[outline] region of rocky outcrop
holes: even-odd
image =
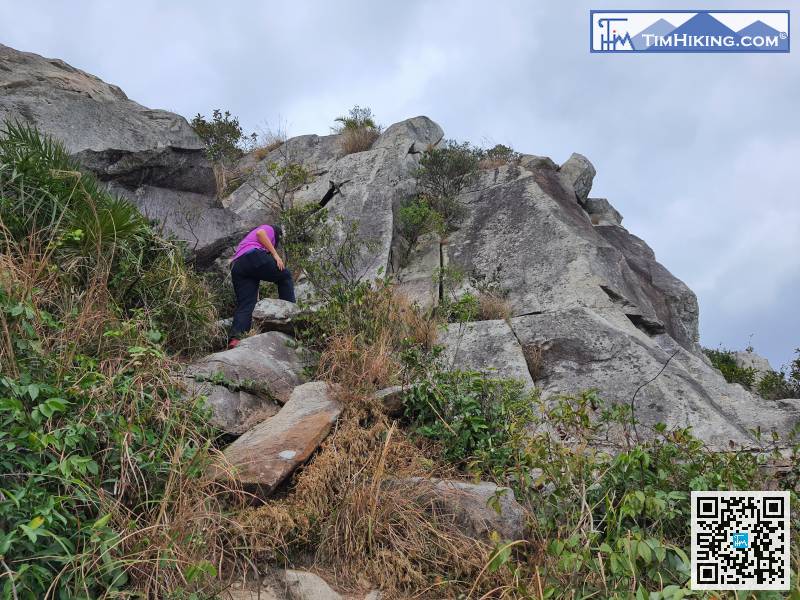
[[[560,170],[561,175],[568,186],[573,189],[576,197],[580,203],[584,203],[587,199],[592,186],[593,181],[596,171],[591,162],[584,156],[574,152],[567,161],[561,165]]]
[[[766,375],[775,371],[767,359],[749,350],[743,351],[733,351],[733,359],[738,367],[746,369],[753,369],[754,373],[754,384],[756,384]]]
[[[191,378],[219,383],[238,390],[243,390],[283,404],[287,402],[294,388],[303,382],[304,357],[292,338],[279,332],[268,332],[243,339],[236,348],[212,354],[202,358],[187,367],[186,375]]]
[[[212,166],[205,155],[202,143],[184,118],[168,111],[149,109],[129,99],[121,89],[59,60],[46,58],[0,45],[0,119],[28,123],[62,142],[68,151],[115,192],[128,198],[147,215],[160,221],[168,232],[187,242],[202,261],[214,257],[220,239],[234,234],[245,226],[237,215],[222,208],[214,200],[216,185]]]
[[[224,456],[230,466],[216,471],[218,476],[232,477],[242,484],[244,488],[263,497],[268,496],[282,482],[310,457],[328,433],[340,414],[341,408],[328,385],[322,382],[311,382],[296,387],[286,403],[277,414],[248,431],[225,449]]]
[[[285,206],[300,206],[321,201],[332,182],[344,182],[339,195],[334,196],[326,208],[339,233],[355,224],[361,237],[371,242],[374,248],[353,270],[356,275],[372,278],[387,272],[391,262],[395,207],[415,191],[415,172],[421,152],[439,142],[443,136],[441,128],[428,118],[420,116],[393,125],[385,130],[369,150],[342,156],[341,141],[338,135],[322,136],[311,135],[292,138],[266,156],[246,181],[222,203],[248,223],[278,221],[279,210],[269,189],[270,175],[266,168],[270,163],[286,164],[295,163],[303,165],[314,178],[306,185],[285,197]]]
[[[391,485],[395,485],[407,490],[423,504],[430,506],[431,510],[441,515],[449,515],[464,534],[475,539],[490,539],[491,533],[496,532],[505,540],[516,540],[525,538],[526,514],[524,508],[517,502],[511,489],[486,482],[473,483],[451,480],[415,478],[387,482]]]
[[[598,389],[605,400],[617,403],[634,403],[636,418],[648,426],[661,421],[671,428],[693,427],[695,435],[717,448],[729,448],[729,442],[751,447],[759,445],[750,430],[759,427],[764,431],[775,430],[784,435],[800,417],[799,409],[791,405],[766,404],[739,386],[730,384],[700,356],[682,347],[666,334],[651,336],[617,311],[578,307],[513,318],[511,325],[524,346],[531,344],[542,348],[542,378],[537,382],[546,397],[593,388]],[[647,434],[646,425],[640,433]]]
[[[443,358],[451,368],[463,370],[479,370],[485,372],[488,376],[513,379],[523,382],[526,388],[530,390],[535,387],[521,345],[508,323],[502,319],[467,323],[463,325],[451,324],[439,334],[439,341],[445,348]]]
[[[63,141],[67,149],[113,190],[128,197],[146,214],[193,247],[198,265],[211,264],[234,245],[242,233],[261,222],[278,220],[279,207],[270,196],[269,164],[302,164],[310,174],[309,182],[280,199],[286,207],[321,201],[333,181],[341,189],[324,208],[340,234],[353,223],[361,237],[373,241],[374,249],[353,267],[353,274],[373,279],[386,272],[396,276],[400,290],[424,307],[434,307],[444,298],[489,286],[504,293],[511,313],[509,323],[488,321],[469,325],[457,341],[449,332],[442,337],[455,366],[489,371],[521,379],[531,387],[529,351],[537,352],[536,381],[547,398],[591,387],[610,402],[630,402],[635,393],[636,414],[647,426],[661,420],[671,426],[693,426],[697,435],[718,446],[755,444],[750,428],[785,432],[799,420],[794,401],[767,403],[738,386],[730,386],[703,356],[698,344],[698,303],[692,291],[658,262],[647,244],[621,226],[622,216],[607,199],[589,198],[596,169],[586,157],[575,153],[559,166],[548,158],[524,153],[508,164],[481,171],[477,183],[456,198],[465,208],[465,217],[447,238],[425,237],[409,252],[399,236],[396,216],[401,203],[416,193],[415,175],[421,154],[444,138],[442,128],[424,115],[389,126],[366,151],[344,155],[340,135],[292,137],[258,161],[248,156],[244,184],[218,204],[214,197],[215,178],[197,137],[183,117],[135,104],[119,88],[61,62],[0,46],[0,117],[25,121]],[[218,372],[234,384],[208,390],[218,424],[233,433],[241,430],[256,411],[256,399],[286,401],[300,379],[301,357],[280,338],[255,336],[233,351],[211,355],[191,367],[206,379]],[[442,268],[462,271],[467,277],[458,290],[445,290],[438,276]],[[265,328],[289,331],[295,316],[275,316],[272,305],[262,320]]]

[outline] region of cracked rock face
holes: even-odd
[[[290,139],[263,159],[248,180],[223,201],[224,205],[250,225],[277,220],[279,212],[268,200],[269,195],[264,180],[270,181],[266,169],[270,163],[300,163],[315,177],[310,183],[286,198],[287,206],[299,206],[322,199],[331,182],[344,182],[341,195],[335,195],[326,208],[333,219],[340,218],[344,228],[356,223],[360,237],[373,242],[375,248],[363,262],[355,267],[355,271],[373,279],[390,268],[394,231],[394,211],[401,201],[415,192],[415,173],[422,150],[437,144],[443,137],[442,129],[427,117],[419,116],[393,125],[386,129],[368,150],[342,156],[340,135],[323,136],[309,135]]]
[[[183,116],[161,110],[149,109],[129,99],[120,88],[58,60],[16,50],[0,44],[0,121],[7,119],[36,126],[42,132],[60,140],[81,165],[110,186],[112,191],[127,198],[147,215],[160,221],[169,232],[184,240],[197,252],[201,262],[209,255],[215,256],[218,240],[244,228],[236,214],[225,210],[215,202],[216,184],[212,166],[205,155],[202,143]]]

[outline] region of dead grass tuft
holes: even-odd
[[[325,380],[337,382],[347,387],[368,392],[387,387],[395,383],[400,367],[394,355],[391,334],[385,331],[374,342],[364,343],[357,334],[349,333],[339,335],[332,338],[320,358],[318,370],[318,377]]]
[[[509,302],[504,298],[495,294],[487,293],[482,293],[478,295],[479,309],[479,315],[482,320],[494,320],[498,319],[507,320],[511,318],[512,312]]]
[[[523,353],[531,376],[534,382],[538,381],[543,377],[544,371],[543,348],[537,344],[523,346]]]
[[[342,131],[340,135],[341,137],[340,144],[343,154],[346,155],[369,150],[381,133],[376,129],[368,127],[360,127],[358,128],[347,128]]]

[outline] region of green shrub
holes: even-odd
[[[349,110],[348,115],[336,117],[335,122],[339,124],[332,129],[336,133],[341,133],[347,130],[354,130],[365,129],[378,130],[381,128],[377,125],[370,108],[366,107],[362,108],[356,104],[352,109]]]
[[[477,180],[481,151],[467,142],[459,143],[449,140],[439,146],[427,150],[421,158],[417,174],[417,190],[426,197],[431,208],[440,214],[447,230],[452,230],[463,215],[464,209],[457,200],[458,194],[475,184]]]
[[[223,112],[219,109],[213,109],[211,121],[198,113],[192,120],[190,124],[197,134],[206,145],[206,152],[210,160],[217,162],[232,161],[239,159],[249,147],[255,144],[257,137],[255,133],[245,137],[238,119],[228,111]]]
[[[481,152],[480,166],[483,168],[492,168],[504,165],[517,163],[520,159],[521,155],[510,147],[502,144],[498,144],[493,147]]]
[[[756,372],[755,368],[741,367],[736,364],[733,352],[726,350],[703,349],[714,367],[720,370],[727,382],[732,383],[738,383],[748,388],[752,388],[755,381]]]
[[[405,243],[405,250],[401,262],[403,264],[407,263],[409,257],[419,238],[423,235],[433,232],[443,232],[443,224],[441,215],[433,209],[425,197],[420,196],[406,200],[400,205],[397,215],[397,227],[399,235]]]
[[[167,351],[199,351],[210,340],[215,313],[205,286],[186,267],[180,247],[158,237],[132,204],[107,194],[90,174],[82,173],[61,145],[24,126],[8,124],[0,136],[0,449],[0,553],[3,597],[89,599],[117,593],[161,598],[175,589],[202,589],[197,566],[221,558],[222,514],[213,484],[201,479],[213,436],[204,406],[181,395]]]
[[[532,399],[519,382],[489,377],[482,373],[470,371],[436,372],[429,378],[414,385],[404,397],[405,415],[414,431],[419,435],[437,441],[441,446],[446,460],[478,472],[487,473],[499,472],[519,462],[519,456],[510,442],[517,427],[531,415]]]

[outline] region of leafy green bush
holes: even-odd
[[[431,206],[427,199],[421,195],[404,201],[399,207],[397,215],[397,227],[399,235],[405,243],[405,250],[401,262],[403,264],[407,263],[410,254],[421,236],[431,232],[443,232],[442,216],[435,210]]]
[[[447,140],[437,147],[427,150],[421,158],[417,174],[417,190],[426,197],[431,208],[440,214],[447,229],[451,230],[463,215],[463,208],[456,198],[461,192],[473,185],[477,181],[481,150],[472,146],[468,142],[458,143],[452,140]]]
[[[42,598],[48,590],[59,598],[92,598],[138,584],[149,567],[136,565],[132,558],[148,561],[161,554],[163,585],[168,588],[184,566],[186,548],[178,538],[165,548],[164,536],[177,534],[156,516],[176,501],[169,486],[187,477],[196,480],[206,466],[211,434],[203,405],[182,398],[173,383],[158,331],[143,329],[142,321],[125,321],[105,330],[98,346],[74,351],[54,343],[75,325],[63,322],[31,301],[15,299],[5,288],[0,288],[0,320],[11,344],[3,356],[3,375],[0,379],[0,472],[4,473],[0,503],[0,553],[11,576],[3,579],[4,597],[11,597],[12,587],[19,598]],[[188,522],[181,524],[196,537],[202,533]]]
[[[739,367],[736,363],[733,352],[726,350],[703,349],[705,353],[711,361],[712,365],[720,371],[728,383],[738,383],[748,388],[752,388],[755,381],[756,371],[754,368]]]
[[[257,137],[255,133],[245,137],[238,119],[228,111],[223,112],[219,109],[213,109],[211,121],[199,113],[192,119],[190,125],[206,145],[206,152],[210,160],[217,162],[230,161],[236,160],[242,156],[247,148],[255,144]]]
[[[453,371],[449,372],[436,372],[429,378],[414,385],[404,397],[405,415],[414,431],[419,435],[437,441],[441,446],[446,460],[478,472],[491,473],[502,470],[518,463],[519,457],[510,441],[515,434],[515,429],[531,415],[532,399],[519,382],[489,377],[482,373],[471,371]]]
[[[482,151],[481,153],[480,166],[483,168],[491,168],[509,164],[517,163],[520,159],[521,155],[510,147],[502,144],[498,144],[493,147]]]

